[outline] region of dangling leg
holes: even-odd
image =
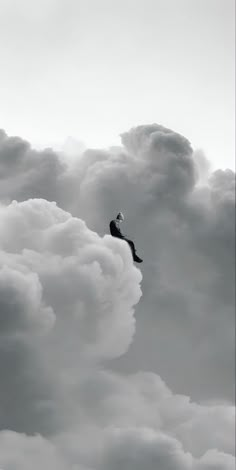
[[[136,252],[134,243],[130,240],[126,239],[126,240],[130,247],[133,257],[134,257]]]
[[[130,240],[126,239],[126,240],[129,245],[133,256],[133,260],[136,262],[141,263],[143,260],[137,256],[136,251],[136,249],[134,243]]]

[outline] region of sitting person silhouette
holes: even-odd
[[[133,260],[138,263],[141,263],[143,260],[137,256],[136,251],[135,245],[134,245],[133,241],[130,240],[125,237],[122,233],[120,229],[120,223],[124,221],[124,217],[122,213],[120,212],[119,212],[116,218],[110,222],[110,232],[113,237],[119,238],[125,240],[129,245],[133,256]]]

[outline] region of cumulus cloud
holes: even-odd
[[[127,234],[135,239],[140,255],[144,260],[143,268],[143,299],[136,308],[137,334],[127,356],[117,364],[123,370],[131,371],[135,367],[154,370],[162,375],[172,387],[182,392],[186,391],[197,399],[234,399],[234,308],[235,300],[234,281],[235,277],[234,252],[235,228],[235,175],[231,170],[210,172],[202,179],[190,144],[184,137],[158,125],[136,127],[122,137],[125,147],[108,151],[87,151],[79,161],[77,174],[80,182],[78,210],[93,229],[101,233],[107,230],[108,222],[119,209],[123,211],[126,218],[124,229]]]
[[[116,429],[111,433],[107,442],[107,451],[103,457],[101,466],[99,468],[108,470],[117,470],[121,468],[125,470],[141,469],[146,468],[149,470],[160,468],[164,470],[198,470],[213,469],[232,470],[234,465],[234,460],[232,456],[223,454],[216,451],[209,452],[200,459],[194,459],[189,453],[184,451],[180,443],[175,439],[167,435],[155,432],[149,429],[131,429],[124,430]]]
[[[30,200],[20,203],[14,202],[10,205],[1,207],[0,258],[3,266],[0,272],[0,315],[2,346],[4,354],[1,359],[6,365],[5,376],[3,369],[2,410],[6,427],[14,428],[14,413],[9,412],[5,405],[12,382],[16,381],[18,389],[10,390],[14,398],[19,401],[19,386],[22,390],[22,402],[29,394],[24,380],[28,381],[28,387],[31,387],[29,374],[33,374],[36,367],[34,356],[42,346],[44,351],[40,358],[46,382],[49,375],[56,373],[56,367],[76,374],[78,365],[74,359],[83,356],[93,358],[93,362],[106,358],[112,358],[124,353],[132,340],[135,324],[133,308],[141,296],[140,286],[141,274],[133,265],[128,247],[109,237],[101,238],[87,228],[84,222],[59,209],[56,205],[45,200]],[[18,358],[15,380],[11,378],[7,365],[8,356]],[[42,392],[42,407],[50,408],[51,394]],[[26,429],[37,429],[38,422],[30,422]],[[32,369],[26,375],[28,357]],[[27,419],[27,413],[24,409],[24,424]],[[29,408],[29,397],[25,407]],[[32,406],[35,407],[34,396]],[[38,338],[32,338],[34,333]],[[45,369],[43,362],[48,365]]]
[[[87,470],[114,469],[122,468],[129,470],[133,468],[146,468],[153,470],[159,467],[166,468],[193,470],[217,469],[232,470],[235,462],[233,457],[234,445],[233,433],[234,427],[234,407],[201,405],[191,402],[189,397],[174,395],[158,375],[150,373],[141,373],[125,377],[109,372],[94,371],[91,375],[88,371],[77,383],[77,393],[73,395],[73,407],[82,407],[83,413],[70,429],[48,438],[40,436],[32,436],[6,431],[0,432],[0,464],[10,469],[17,469],[17,463],[22,464],[22,468],[30,468],[35,457],[41,463],[50,462],[52,470],[60,464],[62,468]]]
[[[102,239],[95,233],[90,231],[86,226],[84,222],[59,209],[56,205],[45,200],[30,200],[20,203],[13,202],[10,206],[1,207],[1,229],[0,242],[3,249],[9,253],[10,264],[17,270],[28,272],[23,279],[29,279],[30,289],[23,285],[22,274],[16,272],[13,281],[7,270],[4,288],[7,295],[12,299],[11,284],[14,283],[14,288],[19,298],[19,303],[25,302],[24,295],[29,303],[27,307],[33,316],[34,306],[30,305],[36,300],[36,311],[40,300],[38,296],[43,295],[43,300],[48,307],[46,314],[55,311],[60,325],[56,323],[54,330],[61,328],[64,323],[70,324],[71,334],[75,333],[75,340],[78,346],[88,342],[96,357],[103,356],[113,357],[121,354],[127,349],[134,331],[133,306],[139,301],[141,294],[139,283],[141,279],[141,273],[131,264],[131,255],[127,246],[109,236]],[[11,301],[2,297],[7,307]],[[18,322],[19,313],[21,306],[18,311],[14,310]],[[42,322],[43,313],[37,314]],[[24,294],[20,295],[17,290],[24,290]],[[27,311],[24,307],[24,316],[27,316]]]
[[[205,405],[192,402],[188,396],[174,394],[157,374],[142,372],[123,377],[113,373],[101,372],[87,378],[80,387],[80,401],[83,405],[83,409],[91,414],[91,420],[102,423],[105,427],[112,423],[114,427],[121,429],[131,426],[139,428],[148,428],[163,432],[181,442],[184,448],[195,457],[200,457],[211,448],[215,447],[222,450],[226,453],[234,454],[234,434],[235,412],[233,405]]]
[[[48,468],[60,470],[94,470],[139,469],[232,470],[234,463],[234,407],[232,402],[234,374],[234,191],[235,175],[231,170],[211,172],[203,156],[195,154],[186,138],[157,124],[139,126],[122,135],[122,146],[105,150],[87,150],[76,159],[68,161],[51,150],[35,151],[21,138],[9,137],[2,131],[0,138],[0,368],[0,466],[5,470]],[[120,210],[125,214],[124,231],[135,239],[139,254],[144,258],[142,272],[134,266],[128,245],[108,235],[108,222]]]
[[[39,152],[32,149],[29,143],[18,137],[8,137],[4,131],[0,131],[0,178],[1,184],[0,195],[0,199],[9,202],[13,199],[22,200],[32,197],[43,197],[50,200],[54,200],[59,198],[60,190],[60,182],[65,170],[63,163],[58,157],[58,155],[50,149]]]
[[[179,443],[173,439],[165,435],[158,434],[148,429],[128,429],[124,431],[116,430],[109,436],[108,445],[108,449],[103,462],[100,468],[116,470],[123,468],[129,470],[146,468],[149,470],[159,467],[163,469],[183,470],[191,468],[191,456],[183,452]]]

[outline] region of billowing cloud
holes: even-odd
[[[171,438],[144,428],[140,429],[115,430],[109,437],[108,443],[108,450],[100,468],[112,470],[117,470],[121,468],[133,470],[145,468],[149,470],[160,467],[164,470],[166,469],[187,470],[191,467],[192,458],[189,454],[185,454],[178,442]]]
[[[135,339],[127,355],[117,364],[121,370],[130,371],[134,368],[150,369],[160,373],[173,387],[181,392],[186,391],[198,399],[234,399],[234,342],[235,292],[234,287],[235,271],[234,258],[235,222],[235,175],[231,170],[210,172],[202,178],[196,159],[187,140],[174,132],[156,125],[138,127],[123,136],[125,147],[108,151],[88,151],[79,159],[77,174],[81,178],[77,209],[93,229],[101,233],[108,230],[108,221],[121,209],[125,215],[124,231],[135,240],[140,256],[145,260],[142,266],[143,278],[143,299],[136,308],[137,328]]]
[[[50,200],[58,200],[60,192],[60,182],[65,170],[65,167],[58,157],[56,153],[49,149],[39,152],[32,149],[29,143],[18,137],[8,137],[4,131],[0,131],[0,178],[1,184],[0,195],[0,199],[9,202],[13,199],[22,200],[32,197],[43,197]]]
[[[79,347],[85,343],[89,350],[94,351],[95,357],[104,356],[113,357],[121,354],[127,349],[134,331],[133,307],[139,300],[141,293],[139,285],[142,273],[133,266],[129,248],[118,240],[114,240],[109,236],[102,239],[95,233],[88,230],[84,222],[59,209],[56,205],[45,200],[30,200],[20,203],[13,202],[10,206],[1,207],[1,229],[0,242],[3,249],[8,252],[12,269],[28,272],[29,283],[31,277],[40,284],[31,283],[31,290],[20,284],[27,281],[21,279],[23,274],[15,274],[16,279],[12,281],[10,274],[6,273],[5,277],[10,299],[12,299],[11,285],[13,282],[15,291],[23,290],[27,293],[22,296],[17,292],[19,303],[25,302],[24,297],[26,295],[32,316],[33,309],[32,302],[39,302],[39,295],[43,296],[43,301],[49,308],[48,314],[54,310],[58,319],[54,329],[59,329],[66,323],[71,329],[71,334],[75,334],[75,340]],[[20,316],[21,305],[15,314]],[[43,315],[41,311],[38,315],[43,322]],[[23,315],[27,315],[26,308]],[[36,299],[31,299],[35,295]]]
[[[135,325],[133,307],[139,300],[141,293],[139,285],[141,274],[132,264],[129,249],[110,237],[101,238],[95,233],[89,231],[84,222],[59,209],[56,205],[44,200],[30,200],[20,203],[14,202],[8,206],[2,206],[0,210],[1,214],[0,257],[2,267],[0,271],[0,303],[2,380],[4,384],[1,388],[2,421],[7,428],[20,430],[20,420],[22,420],[23,431],[40,430],[39,419],[35,420],[35,393],[41,401],[41,408],[53,412],[52,394],[57,392],[52,390],[48,377],[56,372],[57,367],[76,374],[81,356],[92,357],[95,362],[102,358],[110,358],[124,353],[132,340]],[[9,388],[15,403],[25,402],[25,408],[19,407],[20,418],[14,408],[8,408]],[[45,382],[44,388],[40,393],[36,370],[41,367]],[[43,347],[43,352],[38,359],[37,353]],[[9,375],[9,366],[14,367]],[[38,385],[32,388],[34,381]],[[32,398],[33,413],[30,404]],[[42,423],[43,429],[47,425]]]
[[[234,434],[235,412],[233,405],[206,405],[194,403],[187,396],[174,394],[157,374],[142,372],[123,377],[113,373],[103,372],[89,377],[80,386],[80,401],[93,423],[100,422],[105,426],[111,425],[122,429],[131,426],[139,428],[148,428],[165,433],[180,441],[184,448],[195,457],[200,457],[210,449],[215,447],[222,450],[226,453],[234,454]]]
[[[235,410],[232,402],[234,374],[234,173],[229,170],[212,172],[203,157],[193,153],[190,143],[182,136],[159,125],[140,126],[122,135],[122,147],[103,150],[87,150],[71,163],[51,150],[36,151],[20,138],[9,137],[2,131],[0,149],[0,376],[0,467],[4,470],[39,469],[49,467],[53,470],[126,470],[139,469],[232,470],[234,465],[234,436]],[[141,271],[134,266],[129,248],[125,243],[108,235],[108,222],[120,210],[125,214],[124,231],[135,239],[138,252],[144,259]]]

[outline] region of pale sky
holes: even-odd
[[[234,167],[234,112],[234,77],[234,38],[235,32],[234,15],[235,1],[228,0],[45,0],[38,2],[30,0],[0,0],[0,52],[1,58],[0,91],[0,125],[10,135],[18,135],[30,141],[32,145],[42,147],[50,145],[59,148],[69,136],[93,147],[106,147],[120,142],[119,134],[137,125],[156,122],[182,134],[190,140],[194,148],[201,148],[215,167]]]

